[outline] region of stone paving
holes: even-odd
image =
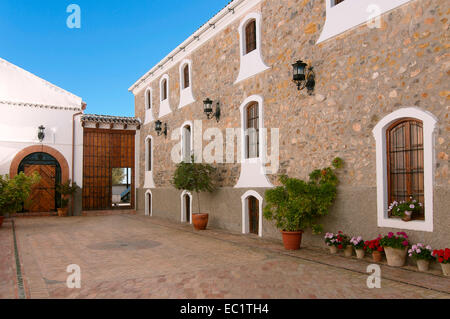
[[[423,274],[407,269],[394,269],[382,265],[383,278],[381,289],[368,289],[366,283],[368,274],[364,273],[369,262],[329,255],[325,252],[315,249],[306,249],[290,253],[284,251],[280,243],[219,230],[200,232],[193,231],[190,225],[175,224],[165,220],[133,215],[57,218],[16,218],[16,231],[27,299],[28,298],[245,298],[450,298],[450,279],[441,276],[437,273]],[[11,228],[6,225],[0,231],[0,298],[17,298]],[[67,274],[66,267],[74,263],[81,267],[81,289],[68,289],[66,285]]]

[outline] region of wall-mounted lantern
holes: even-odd
[[[40,142],[44,142],[43,141],[45,137],[45,128],[42,124],[38,129],[38,138]]]
[[[213,108],[212,103],[213,105],[213,101],[208,98],[207,99],[203,101],[204,105],[204,112],[206,115],[208,119],[216,118],[217,123],[218,122],[220,121],[221,113],[220,102],[217,102],[216,105],[216,109],[214,112]]]
[[[158,120],[155,123],[155,131],[156,131],[158,136],[161,136],[163,133],[167,138],[167,123],[164,124],[164,131],[162,128],[162,122]]]
[[[300,60],[293,64],[293,80],[296,84],[299,91],[305,88],[307,89],[309,95],[312,95],[315,87],[315,74],[312,66],[308,66],[307,64]]]

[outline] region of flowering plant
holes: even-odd
[[[352,246],[356,249],[364,249],[365,244],[364,241],[360,235],[359,237],[355,237],[351,238],[350,242]]]
[[[403,201],[399,202],[395,201],[391,203],[389,207],[388,212],[390,212],[392,216],[400,217],[404,217],[407,215],[411,216],[414,213],[419,213],[421,212],[423,208],[423,204],[412,198],[411,196],[409,201]]]
[[[374,251],[383,252],[384,250],[380,243],[381,239],[381,234],[379,237],[373,240],[367,241],[364,244],[364,249],[369,253],[373,253]]]
[[[394,235],[394,233],[390,232],[387,236],[383,237],[380,242],[382,247],[388,247],[400,249],[404,248],[409,247],[409,243],[407,234],[404,232],[397,232],[397,236]]]
[[[449,264],[450,262],[450,249],[448,248],[444,249],[446,250],[440,249],[442,250],[434,250],[432,254],[432,256],[436,258],[439,263],[444,264]]]
[[[412,248],[408,251],[409,257],[411,257],[417,260],[430,260],[434,259],[432,255],[432,249],[429,245],[425,247],[425,245],[421,243],[412,246]]]
[[[339,249],[345,249],[350,243],[349,236],[345,235],[342,231],[339,231],[338,234],[331,233],[327,233],[325,236],[325,243],[329,246],[334,246],[338,248]]]

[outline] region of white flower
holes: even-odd
[[[432,248],[429,244],[426,248],[426,249],[431,251],[432,249]]]
[[[421,252],[420,248],[419,250],[418,248],[416,252],[418,253],[416,254],[418,254],[422,253]]]

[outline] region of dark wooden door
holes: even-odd
[[[254,197],[249,197],[248,201],[249,219],[249,232],[258,235],[259,231],[259,201]]]
[[[27,205],[26,209],[31,212],[48,212],[55,211],[56,181],[56,165],[24,165],[24,173],[29,176],[36,172],[42,177],[39,183],[33,187],[30,198],[31,202]]]
[[[190,196],[186,195],[185,196],[185,204],[186,218],[186,222],[189,223],[190,223],[190,217],[191,213],[190,206]]]

